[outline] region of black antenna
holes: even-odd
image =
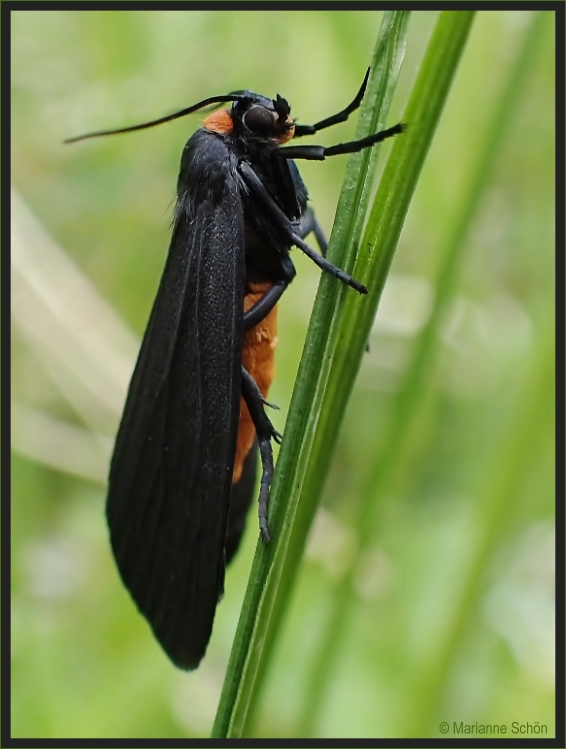
[[[93,132],[65,139],[63,142],[67,144],[87,139],[109,135],[124,133],[149,128],[190,114],[208,105],[233,101],[238,101],[246,97],[239,94],[229,94],[229,95],[209,97],[192,106],[161,118],[140,124],[123,128]]]

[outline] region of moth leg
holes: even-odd
[[[239,167],[240,172],[246,184],[250,190],[258,199],[274,223],[289,243],[298,247],[321,268],[361,294],[367,294],[367,288],[342,270],[331,263],[306,244],[297,232],[297,228],[293,224],[279,207],[251,166],[244,161]]]
[[[370,69],[368,68],[361,86],[353,101],[342,111],[323,120],[313,125],[295,125],[294,137],[300,137],[313,134],[321,130],[347,120],[350,114],[360,107],[369,77]]]
[[[277,153],[284,158],[293,159],[322,160],[330,156],[342,154],[355,153],[367,148],[405,131],[407,126],[403,123],[399,123],[391,127],[360,139],[327,147],[315,145],[297,146],[292,146],[278,149]]]
[[[257,325],[271,312],[294,277],[296,273],[295,268],[291,260],[288,256],[283,256],[280,263],[281,273],[281,279],[272,285],[256,303],[248,310],[244,314],[244,332],[247,332]]]
[[[299,228],[298,233],[301,238],[305,238],[312,230],[316,238],[323,257],[326,257],[327,251],[327,242],[322,229],[312,209],[308,207],[301,221]],[[370,347],[368,341],[365,351],[369,353]]]
[[[322,256],[326,258],[328,242],[312,208],[308,207],[304,215],[301,220],[298,231],[299,236],[303,239],[311,232],[313,232],[319,246]]]
[[[264,408],[264,400],[257,385],[249,373],[242,366],[242,381],[241,386],[242,396],[247,406],[255,428],[257,436],[262,465],[262,473],[260,485],[259,504],[258,510],[260,530],[264,542],[269,544],[270,538],[268,524],[268,510],[269,494],[274,472],[274,463],[271,439],[280,442],[281,436],[275,429],[266,414]]]

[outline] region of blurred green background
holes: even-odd
[[[373,544],[352,576],[355,584],[343,637],[323,684],[313,680],[312,667],[328,623],[334,593],[356,546],[356,510],[369,485],[391,404],[433,300],[443,243],[463,200],[490,116],[510,75],[533,17],[527,10],[479,13],[412,204],[352,399],[294,599],[268,676],[256,724],[256,736],[299,736],[306,724],[317,737],[439,736],[440,721],[457,722],[544,724],[554,735],[554,530],[553,345],[554,323],[554,16],[545,12],[539,40],[465,246],[458,280],[410,430],[383,497]],[[299,122],[314,122],[342,108],[356,93],[371,56],[381,18],[376,12],[21,11],[12,13],[12,263],[12,734],[16,737],[201,737],[210,733],[257,535],[257,517],[251,515],[242,551],[229,571],[207,656],[197,673],[184,674],[170,665],[120,584],[109,549],[103,511],[107,464],[129,377],[165,259],[180,150],[202,118],[198,115],[144,132],[64,147],[61,139],[90,130],[122,126],[157,117],[213,95],[243,88],[287,97]],[[282,431],[318,278],[318,270],[295,250],[298,275],[280,305],[278,375],[269,398],[281,406],[273,421]],[[323,163],[302,163],[301,170],[322,225],[329,235],[346,159],[338,156]],[[437,14],[413,12],[406,55],[390,119],[398,122]],[[316,142],[330,144],[351,138],[354,122],[317,135]],[[321,708],[305,722],[302,707],[317,702]]]

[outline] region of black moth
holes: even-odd
[[[312,210],[307,207],[307,191],[293,159],[322,160],[332,155],[356,152],[404,131],[402,123],[359,140],[326,148],[314,145],[281,147],[292,139],[312,134],[345,120],[362,102],[369,70],[357,95],[346,109],[313,125],[298,125],[290,116],[290,106],[280,95],[273,100],[248,91],[210,98],[172,115],[133,127],[88,134],[68,141],[147,128],[217,103],[232,102],[231,110],[214,110],[186,143],[181,161],[172,238],[164,270],[131,382],[112,457],[106,510],[112,548],[122,580],[168,656],[178,668],[195,669],[204,656],[212,630],[216,606],[223,592],[225,568],[238,548],[254,490],[259,450],[262,468],[259,498],[259,523],[264,542],[269,542],[267,507],[273,471],[272,439],[280,439],[265,412],[267,392],[272,379],[276,324],[276,303],[296,273],[288,252],[294,244],[320,267],[363,295],[368,289],[325,259],[326,242]],[[317,253],[303,241],[313,231],[322,254]]]

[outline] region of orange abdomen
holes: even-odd
[[[275,373],[274,351],[277,344],[277,308],[275,307],[258,325],[244,335],[242,358],[242,365],[252,377],[258,386],[263,397],[266,398]],[[240,414],[236,453],[234,465],[232,482],[237,483],[241,475],[243,462],[253,444],[255,437],[255,428],[244,400],[241,397]],[[244,297],[244,312],[250,309],[263,295],[270,288],[271,284],[250,284],[251,291]]]

